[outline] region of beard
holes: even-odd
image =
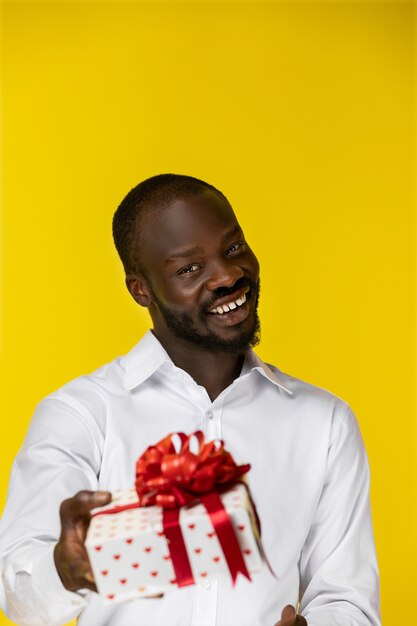
[[[207,327],[205,334],[194,327],[192,317],[187,313],[177,313],[167,308],[153,295],[155,301],[166,325],[176,337],[204,349],[215,351],[221,351],[236,354],[241,354],[260,343],[260,322],[257,309],[260,291],[260,282],[256,283],[248,278],[240,278],[232,288],[218,288],[210,299],[201,306],[198,312],[199,319]],[[208,328],[208,311],[217,299],[234,294],[239,288],[250,286],[250,293],[254,303],[254,318],[250,328],[243,330],[230,340],[224,338]],[[233,327],[238,331],[246,324],[247,319]]]

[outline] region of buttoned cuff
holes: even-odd
[[[68,591],[64,586],[57,571],[54,560],[54,552],[55,544],[44,551],[40,557],[33,562],[32,571],[32,584],[34,592],[42,597],[44,605],[47,613],[46,622],[57,626],[65,624],[78,616],[82,609],[87,606],[87,599],[90,593],[88,590],[82,590],[75,592]]]

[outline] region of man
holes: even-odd
[[[21,625],[63,624],[78,615],[81,626],[163,626],[274,626],[379,626],[378,577],[369,506],[369,475],[366,455],[355,417],[346,403],[327,392],[287,375],[261,361],[250,348],[260,340],[257,307],[259,292],[259,265],[225,196],[211,185],[191,177],[166,174],[146,180],[130,191],[117,210],[113,222],[114,240],[125,269],[127,289],[138,304],[148,308],[154,326],[129,354],[87,376],[82,376],[46,398],[38,406],[28,434],[14,465],[9,498],[2,525],[2,564],[8,615]],[[149,446],[173,431],[191,432],[201,428],[208,439],[222,438],[238,463],[251,463],[248,481],[261,520],[263,544],[275,576],[266,568],[250,582],[240,577],[234,589],[226,579],[186,587],[160,597],[116,605],[104,605],[97,593],[84,543],[91,508],[109,502],[111,490],[132,486],[135,460]]]

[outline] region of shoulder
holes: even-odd
[[[110,399],[118,395],[123,395],[124,381],[123,357],[119,357],[89,373],[83,374],[68,382],[50,393],[40,401],[35,411],[34,420],[38,419],[49,422],[70,421],[76,424],[81,423],[90,430],[105,432],[106,417]]]
[[[315,399],[327,402],[337,400],[343,401],[339,397],[327,389],[311,383],[302,379],[289,374],[280,369],[276,366],[266,362],[267,367],[274,373],[278,380],[298,398],[302,398],[306,397],[310,399]]]
[[[151,332],[149,330],[133,347],[127,354],[118,357],[87,374],[80,375],[49,394],[41,402],[38,408],[43,414],[52,412],[54,416],[63,411],[69,414],[75,419],[80,418],[87,423],[94,421],[104,432],[106,418],[110,404],[121,406],[135,385],[143,380],[163,362],[167,359],[167,355]]]
[[[267,366],[273,373],[277,379],[291,394],[285,394],[287,398],[287,402],[292,405],[294,411],[300,418],[303,414],[309,421],[324,420],[331,423],[333,427],[339,427],[351,430],[357,428],[357,419],[351,407],[347,401],[329,390],[301,379],[282,371],[277,367],[268,363]]]

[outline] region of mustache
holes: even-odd
[[[220,287],[214,291],[210,299],[205,302],[203,306],[205,311],[211,308],[214,303],[217,299],[225,297],[233,294],[241,288],[248,287],[256,293],[259,283],[254,281],[247,277],[243,277],[238,279],[234,285],[230,288],[226,287]]]

